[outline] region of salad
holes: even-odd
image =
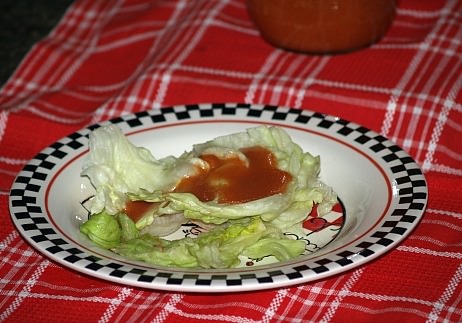
[[[191,150],[176,157],[172,156],[156,159],[147,148],[134,146],[116,125],[110,125],[96,129],[90,134],[89,153],[84,163],[81,175],[87,177],[96,190],[90,205],[88,220],[80,226],[80,231],[97,245],[128,258],[156,265],[192,268],[232,268],[239,265],[242,258],[259,259],[272,256],[279,261],[295,258],[305,252],[305,241],[291,238],[285,232],[303,233],[302,225],[316,204],[319,217],[327,214],[338,200],[333,190],[319,179],[320,167],[320,158],[302,150],[283,129],[275,126],[258,126],[239,133],[218,137],[212,140],[194,145]],[[186,223],[194,223],[205,230],[196,237],[187,236],[180,239],[168,239],[170,235]]]

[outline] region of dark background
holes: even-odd
[[[66,10],[72,2],[72,0],[0,0],[0,88],[5,83],[34,44],[48,35],[55,25],[59,22]]]

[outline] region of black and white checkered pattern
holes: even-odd
[[[10,208],[13,220],[18,229],[29,242],[42,252],[68,266],[82,272],[109,280],[144,287],[172,290],[195,291],[222,291],[241,290],[250,285],[254,289],[275,287],[304,282],[329,276],[339,269],[349,269],[363,263],[365,259],[372,259],[398,243],[415,227],[422,215],[427,202],[427,189],[425,179],[418,165],[400,148],[382,136],[361,126],[333,117],[305,110],[296,110],[282,107],[242,104],[200,104],[170,107],[121,116],[101,124],[94,125],[70,135],[53,144],[34,157],[24,168],[16,179],[10,193]],[[61,163],[87,150],[88,134],[97,127],[110,123],[118,125],[123,131],[128,132],[157,124],[180,123],[185,121],[210,119],[230,121],[249,120],[258,123],[281,123],[327,132],[356,145],[386,164],[393,176],[392,180],[398,193],[398,205],[376,230],[347,248],[327,254],[319,258],[298,260],[273,266],[232,271],[188,270],[172,270],[164,268],[154,268],[146,265],[116,260],[93,254],[61,236],[49,219],[39,198],[46,188],[47,182],[59,169]]]

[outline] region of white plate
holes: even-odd
[[[171,107],[131,114],[83,129],[60,140],[45,149],[30,161],[16,178],[10,193],[10,210],[12,219],[18,230],[29,243],[42,253],[65,266],[98,278],[129,285],[160,290],[197,292],[224,292],[265,289],[299,284],[321,279],[344,272],[374,259],[393,248],[410,233],[422,217],[427,201],[427,188],[425,179],[418,165],[400,148],[382,136],[361,126],[335,117],[304,110],[296,110],[280,107],[242,104],[203,104]],[[318,228],[305,237],[311,247],[304,255],[290,261],[277,263],[253,262],[240,268],[224,270],[206,270],[159,267],[129,260],[97,247],[79,232],[79,227],[86,215],[82,203],[94,191],[86,179],[79,176],[83,159],[88,152],[88,134],[97,127],[110,123],[118,125],[134,144],[149,148],[157,159],[171,154],[177,156],[195,144],[262,124],[282,126],[303,149],[321,157],[321,178],[338,193],[344,208],[338,208],[324,220],[314,219],[306,228]]]

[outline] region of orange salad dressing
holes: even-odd
[[[199,157],[211,165],[209,170],[201,172],[197,175],[185,178],[179,184],[175,190],[177,192],[187,192],[192,193],[197,196],[199,200],[206,202],[216,200],[220,203],[227,204],[233,204],[242,203],[262,198],[279,193],[283,193],[291,179],[290,173],[278,169],[276,160],[271,151],[262,147],[241,148],[241,152],[248,158],[248,166],[237,157],[221,159],[214,155],[203,155]]]
[[[142,201],[141,200],[139,201],[128,201],[125,206],[124,211],[126,215],[136,223],[138,221],[149,211],[157,205],[158,203]]]
[[[182,193],[192,193],[201,201],[206,202],[215,200],[219,203],[226,204],[234,204],[243,203],[259,199],[280,193],[284,193],[292,177],[290,173],[278,169],[276,159],[271,151],[262,147],[257,146],[248,148],[241,149],[241,152],[248,158],[248,164],[236,157],[221,159],[214,155],[209,154],[201,155],[200,158],[207,162],[210,166],[207,170],[202,170],[195,175],[183,178],[176,187],[174,191]],[[141,201],[129,201],[124,210],[127,215],[135,222],[142,218],[156,203]]]

